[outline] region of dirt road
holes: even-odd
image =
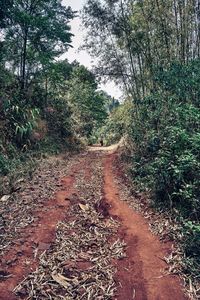
[[[137,300],[182,300],[187,299],[183,292],[179,278],[167,273],[167,266],[162,258],[170,252],[170,245],[162,243],[150,232],[146,220],[132,209],[120,197],[120,191],[115,179],[116,175],[112,167],[116,155],[115,151],[117,147],[109,148],[92,148],[87,152],[68,160],[60,159],[59,163],[51,164],[51,170],[41,176],[42,170],[38,171],[37,179],[33,179],[24,189],[16,193],[15,202],[20,200],[20,207],[15,203],[16,218],[25,220],[24,212],[31,216],[31,222],[22,222],[24,226],[17,226],[15,222],[8,221],[12,219],[12,212],[7,203],[2,204],[1,213],[4,218],[4,238],[1,246],[0,273],[0,300],[35,299],[81,299],[94,300],[98,299]],[[52,190],[45,198],[42,193],[50,185]],[[12,208],[13,201],[9,204]],[[0,226],[1,234],[3,229]]]

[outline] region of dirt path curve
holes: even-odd
[[[110,147],[91,147],[88,152],[72,158],[69,170],[58,181],[57,188],[51,198],[46,200],[38,199],[38,204],[31,208],[29,212],[35,221],[21,229],[8,248],[2,252],[0,259],[0,300],[13,300],[34,299],[43,300],[48,299],[59,300],[63,299],[104,300],[186,300],[179,279],[175,276],[163,274],[167,267],[162,258],[169,252],[169,245],[160,243],[157,237],[152,235],[144,218],[120,199],[118,187],[115,179],[116,175],[112,167],[118,145]],[[17,197],[24,198],[24,192]],[[22,201],[20,205],[25,205],[26,201]],[[9,235],[9,228],[4,232]],[[20,211],[24,211],[22,206]]]
[[[129,299],[144,300],[181,300],[186,298],[181,290],[180,281],[174,276],[170,275],[166,276],[162,273],[166,269],[166,265],[162,258],[166,255],[169,250],[169,245],[161,244],[157,237],[153,236],[150,232],[147,224],[142,216],[134,211],[124,202],[119,199],[119,192],[114,179],[112,168],[113,161],[115,157],[115,153],[109,153],[104,159],[104,174],[105,186],[104,188],[106,201],[109,203],[110,207],[109,211],[112,216],[117,216],[121,221],[121,225],[119,233],[124,239],[127,245],[127,258],[123,261],[118,263],[117,280],[121,282],[121,288],[118,289],[119,293],[117,299],[120,300]]]

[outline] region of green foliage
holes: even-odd
[[[192,103],[198,106],[199,102],[200,94],[199,86],[200,82],[200,60],[196,59],[184,65],[177,61],[172,63],[169,69],[165,70],[161,69],[155,70],[155,80],[159,85],[162,89],[169,93],[171,97],[177,97],[181,103]]]
[[[194,223],[190,221],[188,221],[185,225],[184,229],[185,233],[185,241],[184,241],[186,245],[186,253],[188,256],[195,255],[198,262],[200,265],[200,225]]]
[[[0,97],[4,97],[7,92],[10,92],[10,88],[11,89],[15,87],[16,89],[15,83],[14,85],[15,80],[13,79],[15,79],[12,73],[5,69],[3,65],[2,66],[0,62]],[[0,50],[0,55],[1,55],[1,51]],[[1,59],[1,57],[0,56],[0,61]]]
[[[28,85],[38,72],[38,71],[47,66],[52,62],[54,58],[63,53],[70,47],[71,41],[71,36],[69,22],[75,16],[70,7],[67,8],[63,6],[60,0],[41,1],[27,0],[23,1],[13,0],[13,4],[9,15],[7,25],[4,30],[4,37],[3,49],[5,50],[4,61],[8,60],[11,68],[19,75],[20,84],[22,89],[27,89]]]
[[[42,73],[41,76],[44,81],[45,81],[46,89],[46,97],[56,97],[61,94],[62,95],[66,94],[68,87],[67,80],[69,80],[74,67],[73,63],[71,64],[66,60],[62,61],[59,61],[55,63],[52,63],[49,65],[47,67]]]
[[[7,120],[7,132],[9,137],[10,135],[10,139],[14,139],[18,144],[23,144],[25,140],[27,140],[30,136],[34,127],[36,124],[36,119],[39,114],[39,110],[36,108],[32,108],[26,105],[23,100],[22,100],[17,97],[11,100],[13,101],[9,100],[4,102],[4,113],[5,117]]]
[[[49,101],[49,105],[46,110],[46,121],[47,119],[49,129],[51,133],[57,135],[62,138],[70,137],[72,133],[71,132],[71,125],[70,121],[71,113],[69,109],[68,104],[65,99],[60,98],[62,99],[54,99],[51,101]]]
[[[26,175],[34,169],[35,164],[35,160],[33,159],[34,153],[28,150],[25,154],[23,150],[21,150],[13,144],[7,142],[7,143],[3,145],[2,141],[0,139],[0,151],[1,149],[0,158],[0,196],[4,193],[10,193],[12,189],[12,183],[18,179],[22,176],[26,174]],[[5,190],[4,183],[3,185],[4,178],[7,182],[6,184],[7,186],[9,180],[9,187],[8,185],[9,190]],[[35,152],[35,156],[40,156],[36,154]]]
[[[105,145],[110,145],[120,141],[121,138],[125,135],[129,128],[131,123],[131,117],[132,103],[128,101],[124,102],[126,103],[120,105],[116,104],[116,108],[112,108],[112,110],[109,117],[106,121],[105,125],[95,132],[97,142],[100,138],[102,135],[104,142]]]
[[[183,231],[184,235],[183,244],[183,248],[186,254],[187,258],[187,260],[185,260],[185,265],[186,271],[191,270],[192,274],[196,277],[198,278],[199,277],[200,259],[200,225],[196,223],[189,221],[184,223]]]
[[[104,94],[98,91],[97,90],[97,83],[93,74],[89,71],[83,66],[76,65],[74,68],[69,81],[69,101],[72,111],[73,127],[75,131],[80,136],[84,136],[88,138],[92,133],[94,129],[98,128],[104,124],[106,117],[107,119],[106,104],[105,106],[107,100]]]
[[[136,179],[143,182],[153,191],[155,203],[164,207],[177,209],[186,217],[195,218],[200,215],[199,190],[200,180],[199,143],[199,134],[197,131],[200,124],[200,113],[199,109],[192,105],[184,105],[174,106],[174,110],[168,112],[168,116],[162,119],[160,117],[157,125],[157,129],[151,129],[155,123],[155,111],[151,114],[149,109],[149,117],[145,120],[143,131],[140,130],[141,143],[133,134],[134,141],[137,146],[136,148],[138,152],[135,153],[133,175]],[[138,130],[134,126],[134,131]],[[172,123],[175,125],[166,125]]]
[[[0,175],[3,175],[4,176],[8,174],[9,170],[8,158],[7,160],[6,157],[2,154],[0,154]]]
[[[12,10],[13,1],[11,0],[1,0],[0,5],[0,28],[2,28],[6,27],[7,23],[7,19],[9,15],[11,8]]]
[[[199,26],[200,20],[199,9],[194,1],[182,1],[176,0],[172,1],[148,0],[140,1],[124,0],[108,1],[88,0],[83,11],[83,21],[88,33],[86,40],[86,46],[94,57],[98,59],[97,74],[104,75],[122,85],[127,96],[133,103],[130,112],[130,122],[128,127],[124,126],[127,120],[127,113],[122,114],[122,122],[115,119],[115,113],[109,120],[104,132],[113,132],[116,137],[124,128],[130,142],[128,154],[129,158],[132,162],[131,172],[133,181],[150,192],[154,206],[191,220],[199,222],[200,212],[200,144],[199,140],[200,118],[200,61]],[[188,231],[185,248],[188,263],[188,269],[192,270],[192,264],[199,264],[197,248],[199,248],[199,224]],[[113,118],[115,125],[111,124]]]

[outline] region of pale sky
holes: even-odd
[[[62,59],[66,58],[71,62],[75,60],[76,60],[90,69],[95,62],[95,60],[91,58],[91,56],[85,51],[78,51],[78,49],[84,42],[84,29],[82,25],[81,24],[81,19],[78,17],[71,21],[70,26],[71,24],[71,31],[74,35],[73,39],[72,40],[72,44],[73,48],[69,49],[68,52],[61,57]],[[104,90],[110,95],[118,99],[122,97],[122,93],[118,87],[112,82],[108,82],[107,84],[103,84],[99,87]],[[66,6],[71,6],[73,10],[77,11],[81,10],[86,0],[63,0],[63,4]]]

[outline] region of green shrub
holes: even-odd
[[[200,225],[194,223],[190,221],[184,223],[183,231],[184,235],[184,238],[182,244],[184,250],[187,258],[185,261],[185,266],[188,272],[189,269],[195,276],[195,277],[199,277],[200,261]]]
[[[190,274],[194,271],[195,277],[200,266],[200,228],[199,224],[200,212],[200,130],[200,110],[199,101],[200,97],[199,72],[200,60],[194,60],[186,65],[177,63],[163,70],[162,66],[158,72],[155,69],[156,89],[138,103],[137,110],[133,114],[132,123],[130,123],[130,128],[127,132],[134,146],[131,153],[132,165],[130,173],[134,182],[142,188],[140,189],[151,191],[152,204],[157,208],[170,211],[176,217],[184,219],[183,234],[183,248],[186,254],[185,267]]]
[[[49,105],[46,110],[46,119],[48,123],[48,127],[50,131],[51,134],[55,134],[60,137],[63,138],[70,137],[72,133],[71,125],[70,121],[71,113],[68,104],[65,99],[59,98],[61,99],[54,99],[50,101],[49,100]]]
[[[10,168],[9,167],[9,162],[8,160],[4,155],[0,154],[0,175],[3,175],[4,176],[8,174]]]
[[[103,126],[93,133],[94,141],[95,139],[97,143],[101,137],[99,136],[103,136],[104,144],[107,146],[119,142],[121,138],[125,135],[131,123],[131,119],[132,103],[129,101],[125,101],[124,103],[115,107],[110,114],[109,119],[108,117],[104,126]]]
[[[7,121],[7,129],[6,127],[7,134],[7,138],[8,138],[14,142],[19,146],[23,146],[26,141],[30,138],[32,131],[36,124],[36,119],[39,114],[39,110],[38,109],[27,104],[26,99],[16,93],[16,95],[11,99],[6,100],[8,101],[4,101],[4,117]]]

